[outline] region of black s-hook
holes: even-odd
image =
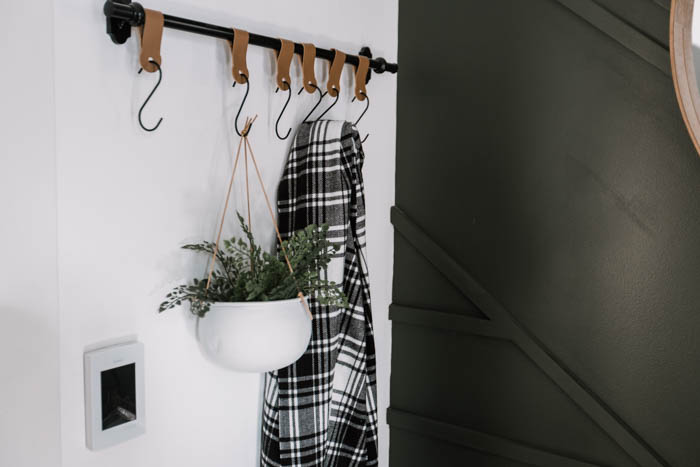
[[[320,104],[322,102],[323,98],[325,95],[317,85],[312,83],[313,82],[309,82],[309,85],[315,88],[316,92],[317,90],[319,94],[319,99],[318,101],[311,110],[306,116],[303,120],[302,123],[306,123],[309,118],[316,109]],[[299,96],[304,89],[304,87],[303,87],[299,90],[298,94]]]
[[[333,85],[333,89],[336,91],[336,95],[335,99],[331,105],[318,117],[317,117],[316,121],[320,120],[324,115],[328,112],[336,105],[338,101],[340,96],[340,92]],[[327,94],[327,92],[323,94]]]
[[[159,75],[157,83],[141,106],[138,113],[138,117],[139,123],[142,129],[148,132],[151,132],[157,129],[161,123],[163,119],[162,117],[160,118],[154,127],[150,128],[145,127],[142,121],[142,113],[144,108],[151,98],[159,86],[162,80],[162,70],[159,64],[153,60],[149,60],[150,63],[154,64],[157,68]],[[143,70],[142,68],[138,70],[139,75]]]
[[[287,81],[283,79],[283,81],[287,86],[288,96],[286,101],[276,121],[275,129],[277,137],[281,140],[284,140],[288,138],[293,128],[289,128],[289,129],[285,136],[281,136],[278,128],[280,120],[286,109],[290,101],[291,97],[291,87]],[[278,86],[275,92],[276,94],[280,89]]]
[[[238,120],[244,105],[247,99],[249,91],[249,80],[247,75],[243,73],[240,73],[241,76],[245,77],[246,89],[245,94],[237,113],[234,124],[235,126],[235,130],[238,136],[242,136],[238,128]],[[232,87],[235,87],[236,82],[235,80]]]
[[[368,95],[360,91],[365,98],[367,102],[366,106],[364,110],[359,117],[354,123],[355,127],[363,117],[368,110],[370,103],[370,101]],[[370,134],[369,133],[360,141],[364,144]],[[353,102],[357,99],[354,96],[351,102]]]

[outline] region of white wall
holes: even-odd
[[[56,201],[54,135],[53,74],[53,0],[40,0],[33,2],[3,2],[3,29],[0,33],[2,68],[0,79],[0,466],[25,467],[53,467],[59,465],[60,458],[58,372],[58,325],[56,251]]]
[[[186,241],[213,238],[236,143],[231,125],[245,87],[232,88],[229,55],[226,42],[166,29],[162,42],[164,82],[143,113],[148,124],[165,117],[160,129],[150,134],[139,129],[135,115],[157,76],[138,74],[138,41],[132,38],[125,46],[115,46],[105,34],[101,3],[82,0],[55,0],[56,160],[60,318],[60,364],[62,463],[63,467],[256,466],[261,376],[230,373],[209,363],[200,352],[193,334],[193,319],[182,309],[159,315],[155,312],[168,288],[205,269],[206,259],[190,256],[177,248]],[[213,0],[183,2],[150,0],[144,6],[177,15],[317,44],[357,52],[362,45],[371,45],[375,54],[396,60],[398,1],[289,1],[237,2]],[[368,87],[372,105],[359,127],[363,134],[370,130],[365,170],[368,205],[368,247],[378,351],[382,466],[388,466],[388,431],[384,420],[389,391],[390,332],[388,318],[393,250],[389,213],[394,191],[396,76],[387,74],[373,78]],[[101,452],[89,452],[84,445],[82,354],[88,344],[133,333],[145,344],[147,435]],[[273,191],[284,165],[288,144],[274,137],[274,123],[286,95],[274,92],[274,52],[251,46],[248,57],[252,90],[244,114],[260,114],[251,136],[269,190]],[[335,119],[356,119],[365,103],[350,104],[352,67],[345,67],[342,100],[328,116]],[[283,125],[298,124],[315,100],[308,95],[294,96]],[[264,200],[257,196],[253,229],[272,242],[273,229],[264,211]],[[324,85],[328,62],[318,63],[318,78]],[[296,59],[292,77],[298,85],[300,72]],[[237,204],[242,207],[242,184],[238,185]]]

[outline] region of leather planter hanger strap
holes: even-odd
[[[327,86],[328,94],[332,97],[336,97],[341,89],[340,83],[342,72],[345,61],[346,54],[336,49],[332,49],[334,52],[334,57],[330,68]]]
[[[232,69],[233,79],[240,84],[245,84],[250,75],[247,67],[246,58],[249,39],[249,34],[247,31],[233,28],[234,38],[232,46]]]
[[[366,80],[369,67],[369,58],[358,54],[359,64],[356,69],[355,80],[355,97],[360,101],[364,101],[367,95],[366,86]]]
[[[153,61],[161,66],[162,60],[160,53],[161,42],[164,24],[164,17],[161,12],[153,10],[145,9],[145,22],[143,27],[141,27],[141,50],[139,60],[142,68],[148,72],[155,72],[159,68],[150,61]]]
[[[243,147],[244,155],[246,190],[246,194],[248,205],[248,227],[252,228],[251,224],[250,209],[250,197],[248,177],[248,157],[250,156],[259,182],[262,189],[265,200],[279,243],[281,250],[290,273],[295,283],[294,276],[294,271],[282,239],[274,212],[268,195],[265,188],[263,179],[249,140],[249,132],[252,125],[257,118],[257,114],[254,118],[246,118],[246,122],[241,135],[225,200],[224,207],[219,227],[210,262],[208,277],[205,289],[207,293],[210,287],[213,274],[226,214],[229,204],[233,184],[241,153],[241,147]],[[308,314],[311,320],[313,320],[313,316],[308,305],[307,301],[297,283],[298,297]]]
[[[314,45],[310,43],[303,43],[303,57],[302,61],[303,77],[304,83],[303,81],[304,89],[309,93],[314,93],[317,87],[317,82],[315,77],[314,62],[315,64],[316,49]]]
[[[280,38],[281,46],[277,60],[277,73],[276,77],[277,85],[281,90],[288,90],[291,84],[290,69],[291,62],[294,54],[294,42]]]

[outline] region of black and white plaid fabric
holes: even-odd
[[[367,270],[364,259],[365,239],[365,210],[362,168],[364,157],[358,132],[351,123],[338,121],[319,121],[303,124],[296,136],[278,191],[279,226],[283,238],[310,224],[329,224],[329,240],[341,247],[329,266],[328,273],[330,279],[342,284],[350,303],[347,310],[324,306],[312,299],[309,304],[314,317],[311,341],[306,353],[293,365],[266,375],[262,425],[261,466],[270,466],[376,466],[378,462],[377,433],[376,365]]]

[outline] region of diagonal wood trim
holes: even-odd
[[[491,321],[474,317],[459,315],[421,308],[404,306],[395,304],[391,304],[389,310],[389,318],[393,321],[405,324],[427,327],[440,330],[487,337],[499,339],[508,339],[501,331],[501,328],[494,325]]]
[[[668,466],[661,456],[657,453],[597,396],[580,382],[576,376],[551,354],[542,343],[523,326],[461,266],[404,213],[395,205],[391,211],[391,220],[397,232],[462,292],[490,319],[493,324],[501,328],[500,332],[511,340],[583,410],[642,467],[653,467]]]
[[[430,437],[460,445],[471,449],[529,464],[544,467],[600,467],[598,465],[533,447],[507,439],[476,430],[455,425],[420,416],[396,409],[388,408],[387,413],[388,423],[392,429],[398,429],[413,432],[423,436]]]
[[[560,4],[598,29],[658,69],[667,76],[671,76],[669,53],[668,49],[649,38],[643,33],[591,0],[555,0]],[[664,4],[663,0],[657,0],[656,3]]]

